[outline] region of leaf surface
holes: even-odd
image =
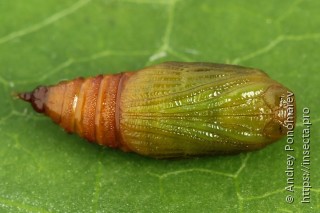
[[[319,93],[320,18],[319,13],[320,1],[312,0],[255,1],[167,0],[68,0],[64,1],[46,0],[13,1],[0,1],[0,101],[0,212],[320,212],[320,192],[320,146],[315,144],[320,140],[319,123]],[[63,79],[134,70],[164,61],[203,61],[221,63],[229,63],[259,68],[266,71],[271,77],[294,91],[297,99],[297,124],[294,137],[293,151],[285,151],[286,137],[260,151],[232,156],[218,156],[176,160],[156,160],[91,144],[75,135],[68,135],[47,118],[32,111],[31,107],[13,97],[14,92],[30,90],[40,84],[54,84]],[[302,117],[304,107],[310,108],[311,121],[310,156],[311,198],[309,204],[302,204],[303,174],[302,168],[303,152],[302,131],[304,127]],[[286,191],[287,181],[287,154],[294,156],[294,193]],[[286,195],[294,195],[294,202],[290,205],[286,201]]]

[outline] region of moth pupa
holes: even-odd
[[[142,155],[160,158],[181,157],[208,154],[224,154],[255,150],[262,148],[286,135],[288,129],[286,123],[287,118],[295,124],[295,100],[292,92],[260,70],[246,67],[231,65],[208,63],[165,62],[161,64],[148,67],[135,72],[127,72],[111,75],[99,75],[95,77],[79,78],[68,81],[63,81],[53,86],[40,86],[31,92],[22,93],[18,95],[21,99],[31,103],[35,110],[48,116],[66,131],[72,133],[76,133],[89,141],[110,147],[138,153]],[[288,104],[288,96],[292,101]],[[289,104],[291,108],[290,113],[288,109]]]

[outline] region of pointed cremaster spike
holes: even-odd
[[[47,91],[48,91],[47,87],[43,86],[39,86],[31,92],[26,92],[18,93],[18,95],[17,95],[20,99],[25,101],[31,103],[34,110],[40,113],[43,113],[44,111],[44,104],[46,99]]]

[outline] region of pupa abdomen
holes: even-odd
[[[50,117],[68,132],[74,132],[90,141],[94,141],[99,144],[128,151],[133,151],[143,155],[161,158],[187,156],[205,154],[220,154],[254,150],[261,148],[281,138],[287,133],[286,122],[289,115],[287,111],[287,96],[291,97],[293,101],[291,105],[295,107],[294,96],[292,92],[267,76],[264,72],[255,69],[223,64],[167,62],[137,71],[111,75],[101,75],[89,78],[78,78],[74,80],[61,82],[53,86],[40,86],[30,93],[20,93],[19,97],[31,103],[36,111],[42,112]]]

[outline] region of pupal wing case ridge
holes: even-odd
[[[122,139],[130,149],[141,154],[162,157],[215,153],[229,153],[257,149],[262,147],[275,140],[267,135],[266,128],[270,122],[274,123],[275,115],[275,108],[268,103],[268,89],[275,87],[282,87],[279,83],[269,78],[264,72],[254,69],[231,65],[204,63],[191,63],[167,62],[157,65],[148,67],[135,73],[127,80],[121,95],[121,104],[120,131],[122,135]],[[285,93],[286,88],[280,91]],[[280,122],[277,126],[281,126]]]

